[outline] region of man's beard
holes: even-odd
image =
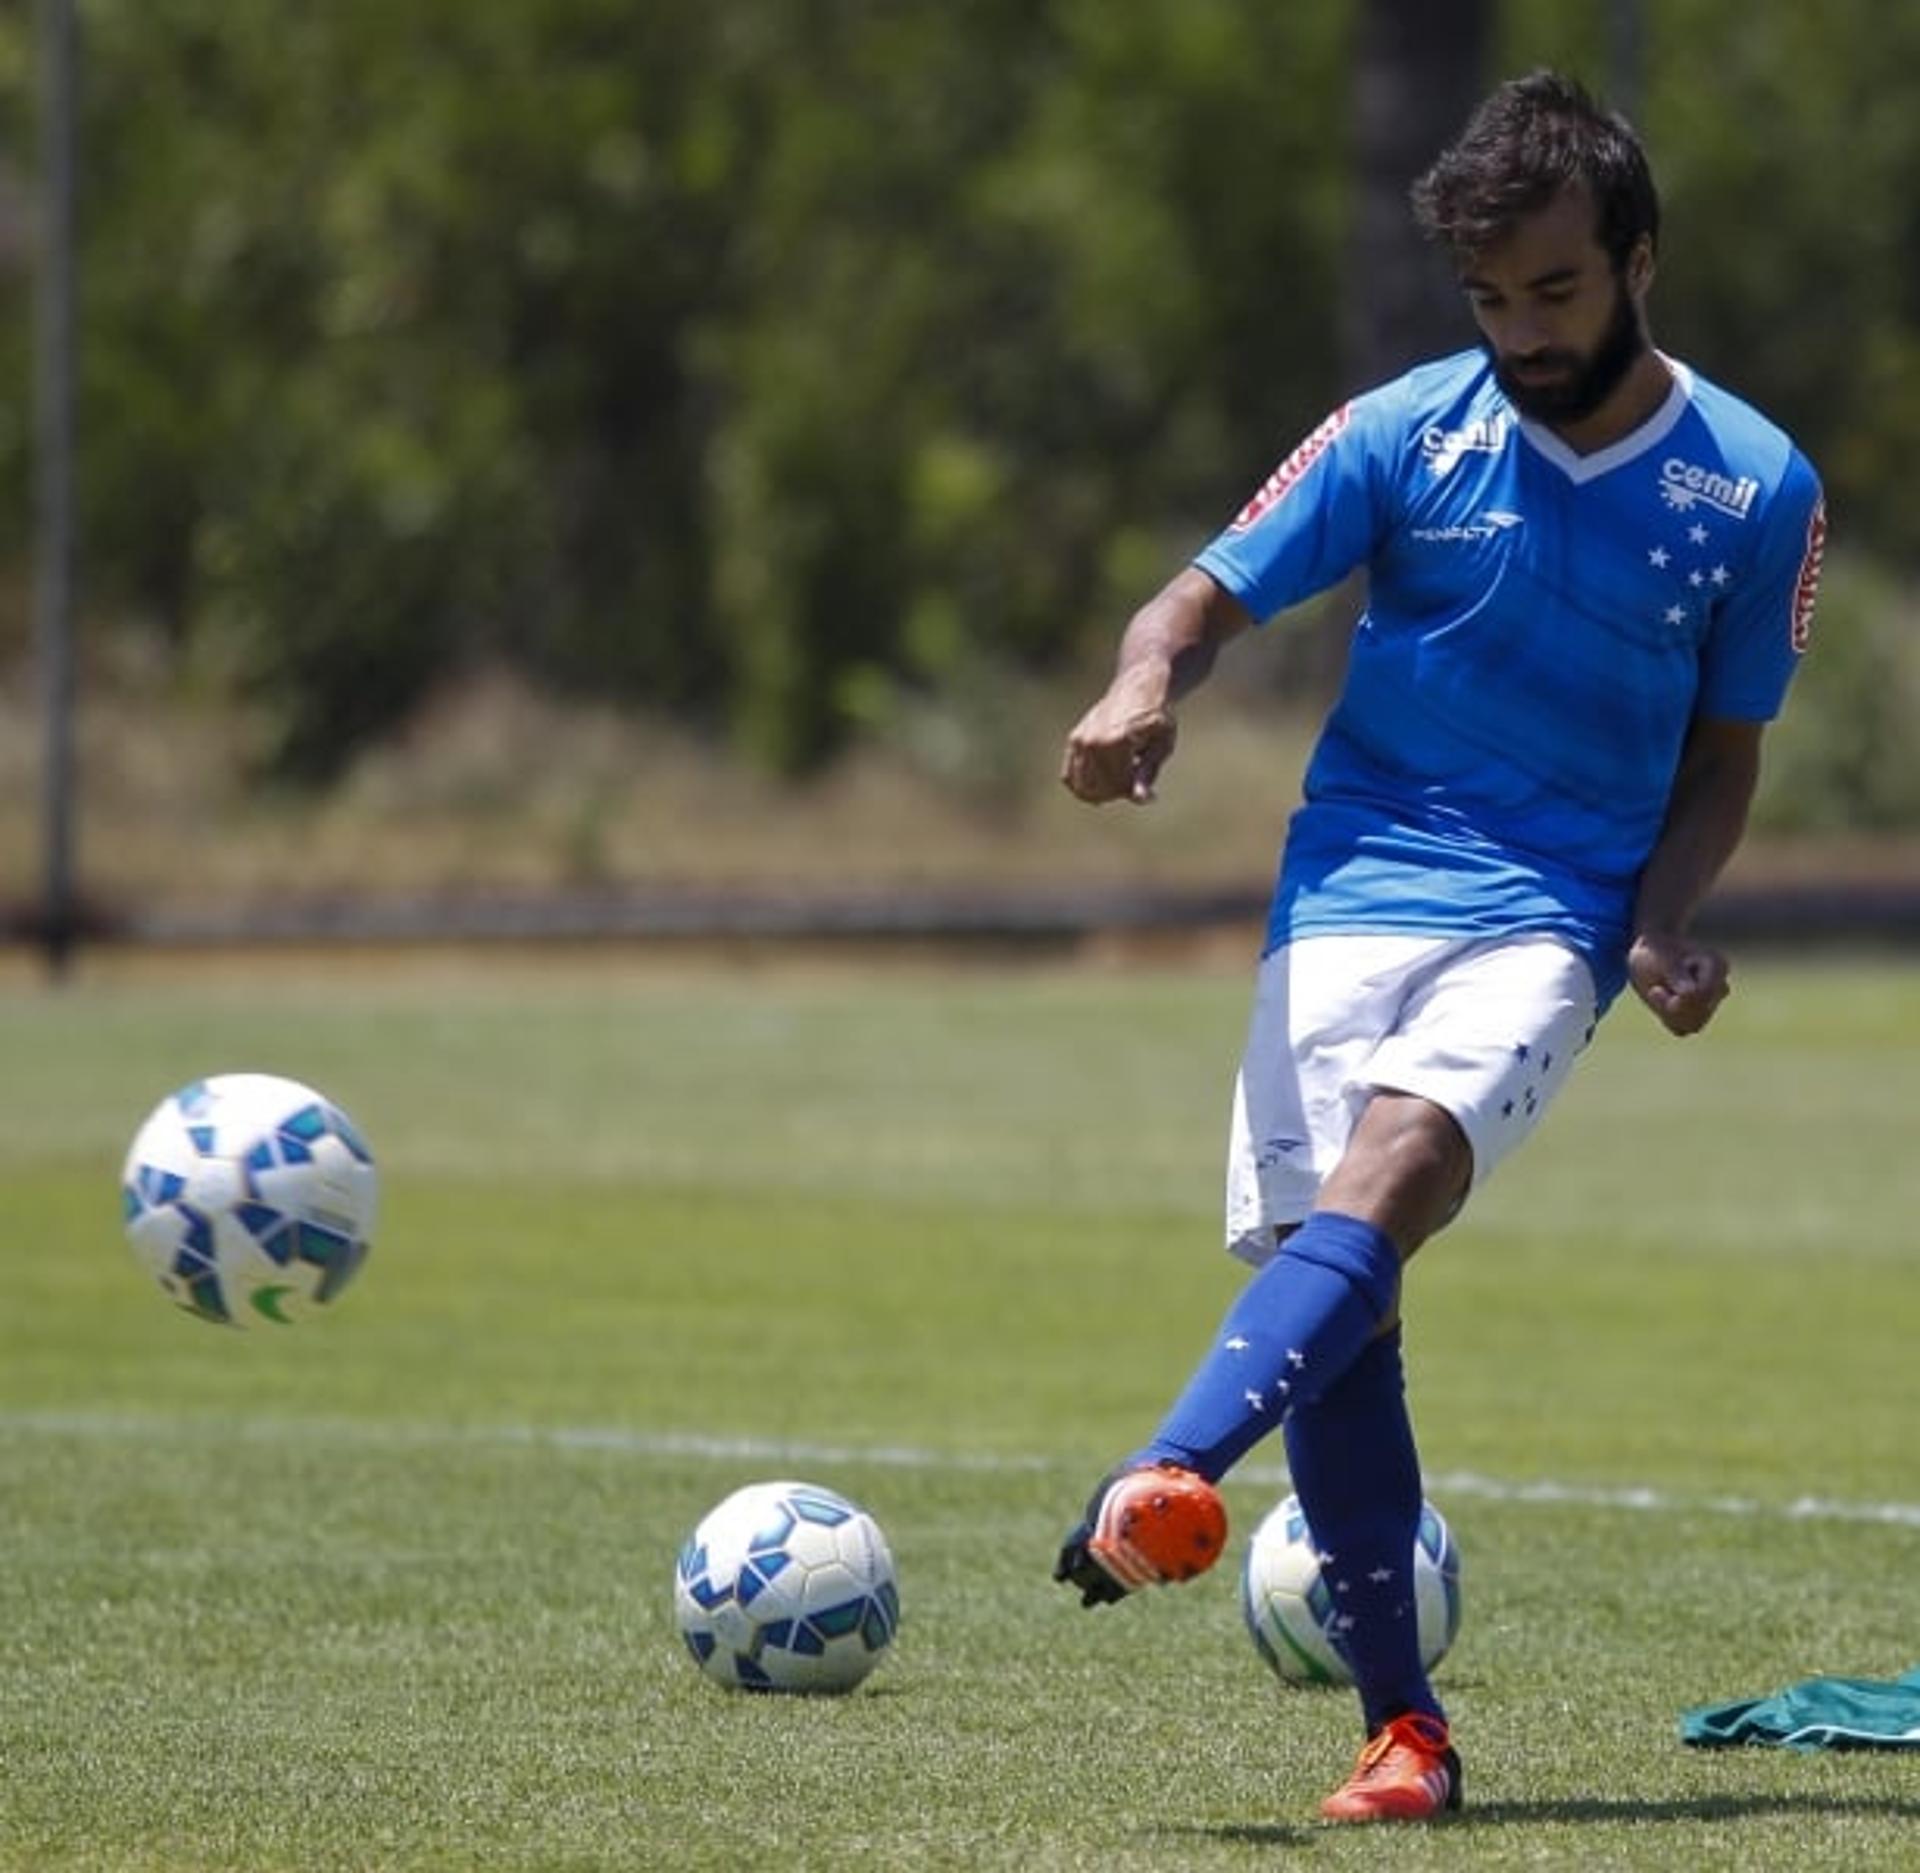
[[[1530,382],[1515,377],[1514,360],[1487,349],[1494,362],[1497,381],[1509,400],[1523,416],[1551,425],[1577,423],[1594,414],[1613,394],[1647,346],[1635,303],[1623,284],[1619,285],[1611,320],[1594,350],[1585,356],[1567,351],[1545,351],[1525,360],[1529,365],[1557,367],[1564,374],[1554,381]]]

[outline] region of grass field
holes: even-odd
[[[58,994],[1,985],[0,1164],[7,1201],[0,1331],[0,1866],[10,1870],[831,1868],[1911,1867],[1920,1847],[1920,1755],[1697,1754],[1676,1741],[1678,1712],[1821,1673],[1889,1677],[1920,1661],[1920,1446],[1915,1445],[1920,970],[1752,967],[1709,1040],[1673,1044],[1630,1006],[1615,1014],[1552,1121],[1409,1277],[1409,1361],[1430,1486],[1466,1550],[1466,1625],[1439,1675],[1469,1764],[1466,1817],[1385,1840],[1311,1822],[1358,1741],[1347,1698],[1279,1688],[1240,1629],[1232,1566],[1189,1588],[1088,1615],[1045,1580],[1053,1548],[1096,1473],[1149,1427],[1236,1283],[1215,1242],[1220,1131],[1247,986],[1242,972],[681,972],[592,963],[420,962],[100,974]],[[174,1083],[235,1065],[292,1073],[332,1091],[370,1133],[386,1180],[379,1247],[335,1317],[286,1334],[224,1334],[168,1309],[118,1242],[116,1170],[134,1123]],[[694,1674],[671,1631],[670,1573],[681,1534],[736,1483],[780,1473],[844,1488],[880,1516],[900,1566],[905,1621],[893,1657],[847,1700],[730,1697]],[[1260,1450],[1228,1488],[1242,1534],[1279,1491],[1278,1451]]]

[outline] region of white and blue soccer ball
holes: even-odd
[[[1312,1535],[1297,1498],[1289,1495],[1269,1513],[1252,1535],[1241,1574],[1241,1605],[1247,1628],[1261,1656],[1284,1682],[1307,1685],[1348,1685],[1353,1679],[1338,1644],[1342,1617],[1337,1554],[1328,1562]],[[1439,1511],[1429,1502],[1423,1504],[1412,1557],[1414,1599],[1423,1664],[1431,1669],[1457,1638],[1461,1615],[1461,1555],[1453,1534]]]
[[[732,1689],[835,1695],[850,1690],[867,1677],[892,1644],[901,1616],[895,1568],[885,1536],[873,1516],[841,1494],[803,1481],[772,1481],[748,1485],[725,1498],[702,1519],[680,1549],[674,1583],[675,1615],[687,1649],[703,1674]]]
[[[338,1105],[304,1084],[266,1073],[231,1073],[194,1081],[163,1099],[138,1129],[121,1175],[124,1230],[136,1257],[171,1301],[200,1319],[235,1328],[290,1324],[336,1302],[366,1260],[374,1225],[378,1190],[376,1167],[361,1134]]]

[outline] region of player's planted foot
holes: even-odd
[[[1217,1491],[1200,1475],[1169,1462],[1110,1474],[1093,1493],[1081,1522],[1071,1531],[1056,1560],[1052,1578],[1080,1589],[1083,1607],[1117,1601],[1142,1587],[1190,1580],[1212,1566],[1224,1549],[1227,1531],[1225,1508]]]
[[[1424,1821],[1461,1807],[1463,1777],[1459,1757],[1451,1746],[1448,1727],[1442,1719],[1420,1712],[1409,1712],[1387,1722],[1368,1740],[1348,1781],[1322,1804],[1322,1816],[1335,1822]]]

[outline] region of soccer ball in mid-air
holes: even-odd
[[[337,1300],[367,1256],[376,1211],[377,1177],[371,1154],[349,1118],[325,1096],[293,1080],[260,1073],[233,1073],[197,1080],[165,1098],[142,1124],[129,1150],[122,1176],[122,1221],[134,1254],[172,1301],[203,1320],[236,1327],[288,1324]]]
[[[885,1537],[873,1517],[839,1493],[799,1481],[750,1484],[725,1498],[704,1517],[680,1548],[674,1586],[676,1620],[688,1650],[704,1674],[733,1689],[840,1694],[866,1678],[891,1644],[900,1618],[895,1568]]]
[[[1350,1684],[1353,1678],[1337,1644],[1342,1620],[1339,1556],[1324,1557],[1309,1528],[1296,1496],[1288,1496],[1277,1505],[1254,1532],[1242,1570],[1241,1599],[1246,1625],[1259,1651],[1281,1680],[1298,1684]],[[1446,1653],[1457,1635],[1461,1615],[1459,1549],[1445,1520],[1431,1503],[1423,1504],[1412,1556],[1412,1586],[1423,1664],[1430,1668]]]

